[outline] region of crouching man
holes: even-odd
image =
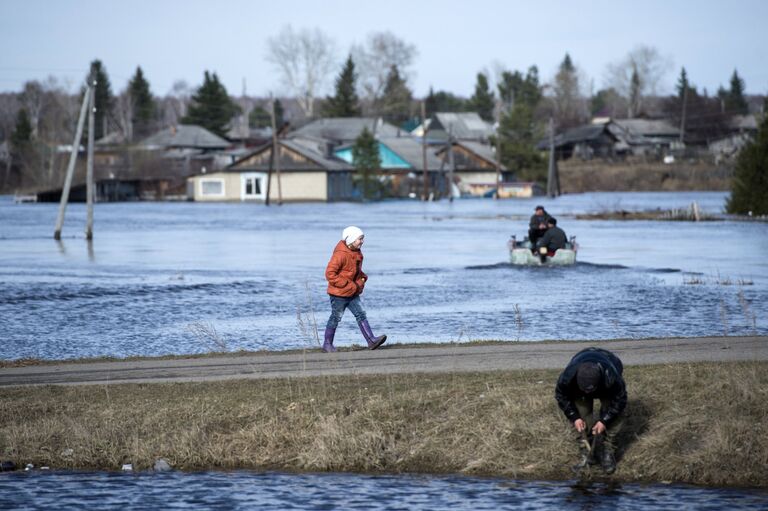
[[[623,423],[623,415],[627,402],[626,386],[622,376],[623,364],[617,356],[607,350],[591,347],[581,351],[574,356],[559,377],[556,387],[555,396],[559,406],[567,418],[572,422],[581,451],[581,463],[573,468],[580,468],[588,463],[596,464],[598,458],[604,471],[610,475],[616,468],[615,455],[616,439]],[[600,410],[596,421],[593,411],[593,403],[595,399],[600,399]],[[602,445],[602,453],[595,452],[594,445]]]

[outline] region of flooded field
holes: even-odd
[[[70,205],[61,243],[52,240],[57,204],[13,204],[9,197],[0,197],[0,334],[0,359],[185,354],[217,350],[278,350],[317,346],[315,331],[323,329],[329,312],[324,276],[325,265],[343,227],[353,223],[366,231],[365,270],[371,279],[362,298],[375,331],[387,332],[392,343],[463,341],[482,339],[521,340],[630,338],[768,333],[768,224],[736,221],[688,222],[574,220],[573,215],[586,212],[683,208],[695,201],[705,212],[717,214],[723,209],[725,193],[598,193],[519,201],[463,200],[429,203],[398,201],[369,204],[302,204],[267,207],[253,204],[138,203],[97,204],[94,243],[83,240],[84,205]],[[534,206],[541,201],[569,235],[575,235],[581,247],[576,267],[526,268],[510,266],[506,243],[511,234],[523,235]],[[342,321],[336,343],[343,346],[363,342],[350,313]]]

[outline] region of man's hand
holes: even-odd
[[[594,435],[598,435],[602,434],[606,431],[606,427],[603,422],[599,421],[597,422],[596,422],[592,429],[592,434]]]
[[[583,432],[586,428],[586,424],[584,420],[580,418],[573,422],[575,428],[579,433]]]

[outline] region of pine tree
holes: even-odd
[[[14,150],[19,151],[26,148],[32,140],[32,126],[26,109],[22,108],[18,111],[15,127],[10,138],[11,144]]]
[[[676,85],[676,89],[678,98],[682,99],[687,91],[690,91],[690,83],[687,76],[687,73],[684,67],[682,67],[680,76]]]
[[[359,99],[356,90],[356,85],[357,75],[355,71],[354,63],[350,54],[347,60],[344,67],[335,82],[335,95],[327,97],[324,113],[327,117],[352,117],[359,116],[361,111],[359,103]]]
[[[182,119],[182,123],[199,125],[220,136],[224,137],[232,117],[238,113],[239,108],[230,98],[224,86],[220,82],[216,73],[205,71],[203,83],[192,97],[187,116]]]
[[[535,145],[543,132],[537,124],[534,114],[542,98],[541,88],[538,78],[538,69],[533,65],[524,77],[520,71],[510,72],[504,72],[498,87],[501,98],[508,106],[508,111],[502,116],[497,136],[500,141],[500,155],[502,163],[509,169],[515,172],[517,179],[522,179],[534,181],[544,181],[546,177],[546,169],[545,162]]]
[[[132,120],[134,137],[143,137],[149,134],[153,128],[152,124],[155,114],[155,103],[150,90],[149,84],[145,78],[141,68],[137,67],[134,77],[129,82],[128,88],[133,108],[133,116]]]
[[[111,90],[110,82],[105,68],[100,60],[95,60],[91,63],[89,76],[91,80],[96,80],[95,95],[94,132],[95,139],[99,139],[108,134],[109,130],[107,125],[108,121],[112,118],[115,100]]]
[[[726,208],[729,213],[738,214],[768,215],[768,116],[762,122],[755,139],[742,149],[737,159],[731,189],[731,195],[726,204]]]
[[[410,109],[412,98],[412,94],[405,81],[400,75],[399,71],[396,65],[392,65],[389,71],[382,96],[378,101],[379,111],[385,119],[398,125],[408,120],[410,113]]]
[[[578,76],[577,71],[568,53],[567,52],[554,79],[554,101],[556,121],[558,126],[562,129],[573,127],[579,125],[585,120],[586,114],[586,109],[585,104],[580,95]]]
[[[481,118],[487,121],[493,121],[493,117],[495,104],[495,100],[494,93],[490,90],[487,75],[478,72],[474,95],[471,97],[470,102],[471,107],[479,114]]]
[[[449,92],[443,91],[434,92],[431,87],[428,95],[425,99],[425,107],[427,119],[437,112],[461,112],[466,111],[469,107],[466,100]]]
[[[371,173],[381,168],[381,162],[379,154],[379,146],[377,141],[366,126],[356,140],[352,150],[353,164],[357,170],[358,178],[362,185],[362,195],[364,200],[368,200],[372,198],[374,193]]]
[[[733,115],[735,114],[739,114],[743,115],[748,113],[748,105],[744,96],[745,86],[744,80],[739,75],[735,69],[730,81],[730,88],[725,95],[725,108],[726,112]]]

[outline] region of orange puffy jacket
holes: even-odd
[[[328,294],[335,296],[347,298],[356,296],[362,293],[368,277],[362,270],[363,256],[362,252],[358,250],[351,250],[342,239],[335,247],[331,258],[324,273],[329,284],[327,290]]]

